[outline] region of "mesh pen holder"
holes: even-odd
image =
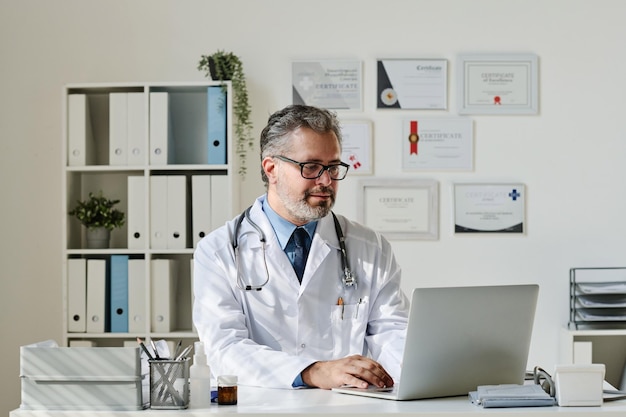
[[[150,372],[150,409],[186,409],[189,405],[189,376],[190,358],[186,358],[181,360],[149,360]]]

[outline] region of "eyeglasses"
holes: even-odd
[[[300,166],[301,176],[306,179],[316,179],[322,176],[324,171],[328,171],[329,175],[332,180],[342,180],[346,177],[349,167],[349,165],[343,162],[337,164],[325,165],[313,162],[299,162],[281,155],[275,155],[274,157],[286,162],[288,162]]]

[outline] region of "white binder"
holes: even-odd
[[[193,320],[193,307],[195,299],[194,284],[195,280],[194,279],[194,258],[190,259],[190,292],[191,298],[190,296],[191,304],[191,312],[192,318]],[[192,319],[192,332],[193,331],[197,333],[197,329],[194,323]]]
[[[106,260],[102,259],[87,259],[87,324],[86,328],[88,333],[101,333],[105,332],[106,314],[106,275],[107,271],[106,264]]]
[[[224,223],[232,218],[231,199],[232,201],[231,191],[229,185],[229,177],[225,175],[211,175],[211,229],[213,230],[225,224]]]
[[[173,161],[173,156],[174,148],[169,145],[173,142],[171,121],[169,111],[169,95],[165,92],[152,92],[150,95],[150,116],[149,120],[150,130],[150,165],[165,165]]]
[[[68,332],[86,332],[86,259],[68,259],[67,262],[67,314],[67,326]]]
[[[128,144],[127,137],[127,132],[128,128],[127,123],[128,116],[127,93],[109,93],[109,165],[115,166],[128,164],[127,151]]]
[[[82,166],[89,165],[94,163],[94,151],[91,121],[87,96],[84,94],[72,94],[68,96],[68,119],[67,123],[68,129],[68,153],[67,157],[69,166]]]
[[[127,161],[128,165],[144,165],[146,162],[146,112],[143,93],[127,93]]]
[[[127,243],[129,249],[141,249],[145,248],[147,237],[145,229],[146,225],[145,217],[146,217],[145,207],[146,187],[146,179],[142,176],[129,176],[127,185],[128,199],[127,232],[128,230]]]
[[[167,200],[167,176],[150,176],[150,247],[153,249],[167,249],[167,209],[168,205]]]
[[[193,175],[191,178],[192,188],[191,192],[192,206],[192,223],[193,247],[195,248],[198,242],[211,231],[211,176],[207,175]]]
[[[186,177],[182,175],[167,176],[167,249],[183,249],[187,247],[187,200]]]
[[[145,273],[145,259],[129,259],[128,266],[128,318],[129,322],[128,329],[129,333],[143,333],[147,331],[146,325],[147,301],[148,296]]]
[[[167,332],[174,330],[176,320],[175,299],[176,292],[175,288],[176,272],[176,261],[171,259],[153,259],[151,271],[151,331],[156,333]]]

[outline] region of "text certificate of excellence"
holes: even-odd
[[[455,208],[455,233],[524,233],[525,189],[524,184],[455,184],[454,188]]]
[[[403,121],[402,151],[402,166],[404,171],[435,170],[473,170],[473,119],[460,117],[456,118],[419,118],[408,119]]]
[[[362,104],[361,90],[362,80],[361,61],[294,61],[292,65],[292,92],[293,104],[310,105],[333,110],[361,110]]]
[[[420,109],[447,109],[447,61],[431,59],[390,59],[377,61],[377,108]]]
[[[460,57],[459,76],[460,85],[458,102],[460,114],[533,114],[537,112],[538,91],[537,68],[537,57],[533,55],[497,55],[475,56],[469,55]]]

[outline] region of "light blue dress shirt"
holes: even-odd
[[[263,199],[262,208],[269,220],[276,234],[279,243],[293,265],[295,253],[295,245],[290,238],[296,228],[296,226],[278,215],[269,205],[267,201],[267,195]],[[302,226],[307,232],[311,240],[317,225],[317,221],[313,221]],[[303,382],[301,374],[298,375],[292,384],[293,387],[306,387],[307,385]]]

